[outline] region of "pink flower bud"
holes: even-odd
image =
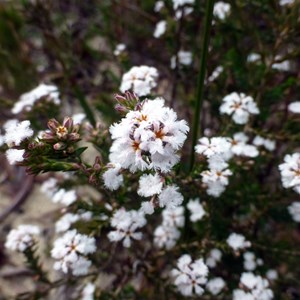
[[[54,150],[58,150],[56,151],[62,150],[66,148],[66,144],[62,142],[59,142],[53,145]]]

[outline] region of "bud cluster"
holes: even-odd
[[[124,95],[116,94],[114,97],[117,102],[118,102],[115,107],[115,108],[118,112],[126,114],[127,113],[132,110],[137,110],[138,107],[137,107],[140,102],[140,100],[138,96],[134,92],[126,91],[125,91]]]
[[[80,140],[80,136],[78,132],[79,130],[79,125],[74,125],[71,117],[65,117],[61,125],[57,120],[53,119],[48,121],[48,127],[50,130],[43,133],[41,140],[46,143],[52,145],[54,150],[58,151],[62,151],[67,154],[73,153],[75,150],[73,144]]]

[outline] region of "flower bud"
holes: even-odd
[[[115,110],[121,113],[127,113],[128,111],[129,110],[125,107],[119,104],[116,104],[115,106]]]
[[[61,150],[65,149],[66,148],[66,144],[62,142],[59,142],[53,145],[54,150],[60,151]]]
[[[76,141],[80,140],[80,135],[78,133],[72,132],[74,133],[70,133],[69,136],[69,141]]]
[[[49,129],[54,132],[56,132],[56,128],[60,125],[57,120],[53,119],[51,119],[47,122],[49,123],[47,124]]]
[[[67,128],[69,130],[71,130],[73,126],[73,121],[71,117],[65,117],[63,121],[63,126]]]

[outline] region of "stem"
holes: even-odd
[[[194,118],[193,129],[192,146],[191,148],[190,171],[192,171],[194,163],[195,157],[195,153],[194,149],[197,141],[198,134],[198,130],[200,127],[200,117],[203,100],[203,95],[206,67],[208,50],[210,34],[212,19],[213,14],[214,0],[206,0],[205,14],[204,27],[202,39],[201,44],[200,67],[198,77],[197,85],[196,102],[196,106]]]
[[[80,104],[84,111],[88,119],[95,128],[96,125],[96,121],[93,112],[90,107],[86,100],[86,99],[84,95],[80,89],[76,86],[75,85],[74,90],[76,95],[80,103]]]

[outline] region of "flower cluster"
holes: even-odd
[[[42,83],[37,87],[29,92],[26,93],[22,95],[21,96],[18,102],[15,103],[13,109],[12,107],[12,112],[13,114],[17,114],[23,111],[24,110],[30,111],[37,101],[42,100],[40,99],[45,99],[46,101],[54,103],[55,105],[59,105],[61,102],[59,98],[59,94],[58,89],[56,86],[52,85],[47,85]]]
[[[273,292],[270,288],[269,290],[269,285],[268,281],[260,276],[257,276],[250,272],[246,272],[241,275],[240,281],[241,285],[246,289],[238,289],[234,290],[233,295],[233,300],[249,299],[250,300],[270,300],[274,298]]]
[[[79,211],[79,212],[75,214],[73,213],[67,213],[62,216],[55,224],[56,233],[57,232],[62,232],[66,231],[70,229],[71,225],[79,221],[87,221],[91,220],[92,216],[92,213],[90,212],[83,212]]]
[[[193,262],[190,255],[186,254],[181,256],[178,260],[177,264],[177,268],[171,271],[171,275],[175,278],[174,283],[181,294],[185,296],[191,296],[194,294],[201,296],[204,292],[202,285],[205,285],[207,281],[208,269],[206,265],[204,264],[203,259],[198,259]]]
[[[77,195],[75,190],[71,189],[72,190],[67,190],[63,188],[59,188],[57,180],[55,178],[51,178],[48,180],[44,181],[42,185],[41,186],[41,191],[47,195],[51,200],[54,203],[59,203],[65,206],[69,206],[77,200]]]
[[[248,241],[246,239],[243,235],[235,233],[231,233],[229,237],[227,239],[227,244],[235,251],[237,251],[241,249],[244,249],[251,246],[251,243]]]
[[[215,248],[209,252],[208,258],[207,256],[206,261],[206,265],[210,268],[215,268],[218,262],[220,262],[222,257],[222,253],[219,249]]]
[[[209,280],[206,285],[206,289],[213,295],[217,295],[223,290],[226,285],[225,281],[220,277],[216,277]]]
[[[150,94],[151,90],[152,89],[156,87],[157,83],[158,73],[157,69],[153,67],[143,66],[136,66],[131,68],[128,72],[123,75],[120,90],[123,93],[128,90],[131,90],[139,96],[145,96]]]
[[[96,251],[96,241],[95,239],[79,233],[75,230],[71,230],[66,232],[63,236],[55,240],[53,249],[51,251],[51,256],[57,260],[54,265],[54,270],[62,270],[62,272],[67,273],[71,272],[75,276],[88,274],[88,269],[91,265],[91,261],[85,256],[93,253]]]
[[[206,170],[201,173],[203,183],[207,185],[207,193],[212,196],[219,197],[224,191],[229,182],[228,177],[232,175],[232,171],[228,169],[228,160],[232,158],[234,155],[239,156],[249,157],[253,158],[258,156],[259,152],[256,146],[246,143],[250,140],[243,132],[239,132],[233,135],[233,138],[225,137],[213,137],[210,139],[206,137],[200,138],[198,143],[195,148],[196,153],[206,157],[208,161],[209,170]]]
[[[26,141],[33,136],[34,132],[29,125],[31,125],[29,120],[19,122],[13,119],[4,124],[5,133],[3,137],[3,142],[6,143],[9,148],[6,152],[6,156],[10,164],[14,164],[22,162],[24,159],[25,150],[23,149],[21,144]]]
[[[132,172],[149,169],[159,170],[162,172],[168,172],[177,163],[179,158],[177,152],[182,146],[185,140],[189,128],[187,124],[184,120],[178,121],[176,113],[171,109],[164,107],[164,101],[161,97],[154,100],[146,100],[141,103],[136,110],[128,112],[121,122],[114,124],[110,127],[110,131],[113,141],[110,151],[110,161],[115,164],[119,164],[123,168],[128,169]]]
[[[214,16],[220,19],[220,20],[224,20],[230,13],[231,7],[229,3],[225,3],[225,2],[220,1],[215,3],[213,12]]]
[[[155,229],[154,234],[154,241],[155,245],[159,248],[165,248],[169,250],[174,247],[177,241],[180,237],[180,231],[176,228],[180,228],[184,226],[185,219],[184,214],[184,207],[178,206],[179,207],[169,209],[165,209],[162,214],[163,220],[162,224]]]
[[[190,51],[186,51],[180,50],[177,54],[177,58],[176,56],[172,56],[171,59],[171,68],[174,69],[176,68],[177,60],[178,60],[179,65],[182,65],[187,66],[191,65],[192,61],[192,53]]]
[[[117,242],[123,240],[123,246],[127,248],[131,246],[131,239],[137,240],[141,240],[142,236],[142,232],[137,232],[138,229],[146,225],[146,220],[142,211],[137,211],[133,210],[127,211],[123,208],[122,208],[115,211],[110,221],[110,226],[116,229],[109,232],[108,237],[111,242]]]
[[[279,167],[279,171],[280,169],[282,183],[285,188],[293,188],[293,190],[299,194],[300,194],[300,153],[295,153],[291,155],[287,154],[284,158],[284,163],[280,164]]]
[[[9,232],[5,245],[5,247],[11,250],[16,251],[23,252],[28,248],[34,245],[35,241],[33,237],[40,234],[40,228],[34,225],[19,225],[17,229],[14,229]]]
[[[251,96],[247,96],[243,93],[237,94],[239,93],[234,92],[230,94],[223,98],[223,102],[224,102],[220,107],[220,113],[223,114],[227,114],[232,116],[233,121],[237,124],[246,124],[248,121],[251,114],[258,114],[259,110],[256,104]]]
[[[251,252],[248,251],[243,254],[244,262],[244,269],[248,271],[252,271],[254,270],[259,266],[263,265],[263,260],[259,258],[256,258],[255,254],[252,252]]]
[[[190,221],[192,222],[196,222],[200,220],[204,217],[206,213],[201,203],[200,202],[199,198],[193,200],[192,199],[187,203],[187,207],[190,213]]]
[[[66,151],[67,153],[71,153],[75,151],[73,144],[80,140],[80,136],[78,132],[79,130],[79,125],[74,125],[73,119],[69,117],[65,117],[61,125],[57,120],[53,119],[48,121],[48,126],[49,130],[44,132],[41,139],[44,142],[53,145],[53,149],[57,151]]]

